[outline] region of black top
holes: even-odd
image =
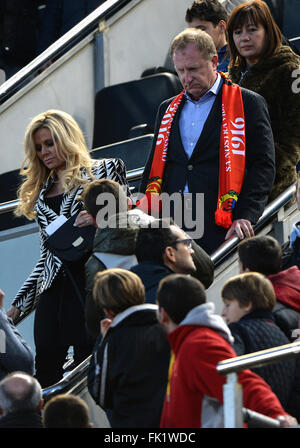
[[[55,213],[59,215],[60,213],[60,208],[63,196],[63,194],[61,194],[56,196],[50,197],[45,197],[44,200],[47,206],[52,209]]]

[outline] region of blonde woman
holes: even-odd
[[[74,358],[76,363],[81,362],[91,352],[92,342],[86,333],[83,308],[73,286],[62,265],[61,260],[52,254],[46,247],[46,227],[61,215],[68,218],[79,212],[75,224],[79,226],[92,225],[91,217],[82,209],[81,194],[85,185],[92,180],[103,178],[113,179],[123,185],[127,194],[130,194],[126,178],[126,170],[123,162],[119,159],[92,160],[90,156],[81,130],[75,120],[67,113],[57,110],[49,110],[33,118],[25,133],[25,157],[21,169],[24,180],[18,192],[19,205],[15,213],[19,216],[23,215],[31,220],[35,219],[40,227],[40,235],[41,255],[34,269],[17,294],[7,314],[15,321],[21,313],[35,310],[34,335],[36,348],[36,375],[43,388],[53,384],[61,378],[63,366],[69,346],[74,346]],[[85,293],[84,270],[84,260],[79,260],[69,268],[84,298]]]

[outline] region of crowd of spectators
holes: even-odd
[[[278,241],[269,236],[242,235],[238,249],[240,274],[228,280],[220,292],[224,303],[223,318],[216,314],[212,303],[206,301],[205,289],[213,283],[214,267],[207,252],[171,219],[155,219],[132,205],[130,194],[114,180],[103,179],[90,182],[80,192],[84,211],[80,212],[77,226],[93,224],[96,229],[93,252],[86,264],[86,285],[85,324],[94,342],[88,378],[89,391],[94,400],[106,413],[112,428],[132,427],[222,427],[222,390],[225,380],[216,370],[217,363],[225,359],[293,342],[300,323],[299,223],[295,223],[290,239],[288,262]],[[35,378],[33,353],[16,328],[12,319],[4,311],[4,293],[0,289],[0,427],[92,428],[90,411],[83,400],[70,394],[54,397],[44,404],[42,394],[42,384]],[[244,406],[280,421],[281,426],[295,426],[300,418],[300,388],[299,359],[278,363],[277,367],[246,370],[238,375],[244,389]],[[286,51],[299,65],[299,59],[288,46],[283,50],[280,31],[271,20],[267,22],[278,36],[270,54],[266,51],[268,40],[264,32],[261,41],[264,52],[243,55],[236,34],[249,32],[250,24],[257,31],[265,26],[257,10],[261,7],[267,17],[268,12],[259,0],[237,6],[228,20],[230,58],[229,73],[239,70],[236,80],[239,84],[261,63],[278,50]],[[36,21],[38,13],[45,18],[51,12],[70,19],[64,8],[76,2],[37,1],[33,13]],[[110,194],[118,206],[107,220],[114,219],[114,226],[107,225],[105,229],[99,215],[104,203],[98,200],[100,194]],[[299,134],[295,141],[294,155],[289,161],[288,185],[297,178],[297,203],[300,210],[299,177]],[[64,24],[55,15],[55,33],[46,32],[47,42],[35,41],[46,48],[76,22]],[[31,136],[42,161],[44,146],[51,146],[41,137],[37,141],[37,133],[48,129],[44,121],[50,118],[46,115]],[[10,47],[1,35],[2,52],[0,62],[10,77],[16,67],[6,56]],[[58,157],[60,165],[51,172],[53,193],[63,194],[64,189],[57,191],[60,172],[66,170],[66,164]],[[78,21],[103,2],[87,2],[85,10],[78,8],[72,16]],[[203,26],[194,24],[195,17],[187,14],[186,19],[190,28]],[[271,119],[274,113],[274,104],[266,98]],[[224,17],[212,26],[226,29]],[[280,138],[278,131],[274,128],[275,151]],[[223,38],[218,51],[227,45]],[[6,9],[8,2],[3,1],[0,6]],[[208,2],[199,0],[192,5]],[[49,175],[44,184],[49,186]]]

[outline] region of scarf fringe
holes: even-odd
[[[151,214],[153,216],[158,218],[162,209],[162,202],[159,194],[150,193],[146,193],[144,197],[138,201],[136,202],[136,206],[140,209],[145,213],[147,214]]]
[[[215,211],[215,222],[216,224],[225,228],[230,228],[232,224],[232,214],[225,211],[221,209],[219,209]]]

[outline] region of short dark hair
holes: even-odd
[[[227,25],[228,46],[229,46],[231,58],[230,61],[230,67],[237,65],[242,67],[246,67],[246,61],[244,57],[240,55],[234,42],[233,35],[234,31],[245,24],[250,19],[256,26],[260,24],[265,28],[267,42],[264,53],[261,55],[261,59],[267,58],[276,53],[282,44],[282,34],[272,15],[268,5],[263,1],[259,0],[255,0],[248,3],[243,3],[235,8],[232,12],[228,20]]]
[[[179,324],[193,308],[206,302],[205,290],[201,282],[195,278],[184,274],[171,274],[160,281],[156,297],[159,308],[164,308],[164,309],[175,324]]]
[[[224,285],[221,291],[222,300],[237,300],[241,307],[246,306],[251,303],[252,307],[251,311],[258,310],[258,309],[272,311],[276,302],[276,298],[273,286],[270,280],[262,274],[257,272],[247,272],[230,278]]]
[[[149,224],[147,227],[141,227],[138,231],[136,242],[135,254],[139,263],[145,261],[150,261],[159,264],[163,264],[163,256],[165,248],[173,243],[178,239],[176,235],[174,235],[169,225],[174,225],[173,219],[157,219]]]
[[[220,21],[223,20],[226,22],[228,17],[227,13],[225,9],[219,1],[215,0],[196,0],[186,11],[185,21],[188,23],[192,21],[193,19],[197,19],[212,22],[216,27]]]
[[[238,253],[240,261],[244,270],[248,268],[251,271],[259,272],[267,276],[273,274],[280,272],[282,267],[282,250],[278,241],[274,238],[268,235],[261,236],[257,236],[245,239],[238,245]]]
[[[86,185],[80,198],[83,202],[85,210],[96,219],[98,211],[105,205],[100,205],[96,204],[97,198],[100,194],[109,193],[113,195],[116,200],[116,213],[119,213],[120,205],[120,200],[123,200],[123,203],[126,199],[126,195],[121,185],[117,182],[110,179],[102,179],[98,180],[94,180]],[[120,211],[125,211],[124,209]]]
[[[47,428],[88,428],[90,421],[90,415],[88,406],[81,397],[70,394],[60,394],[50,399],[44,406],[43,419],[44,426]]]

